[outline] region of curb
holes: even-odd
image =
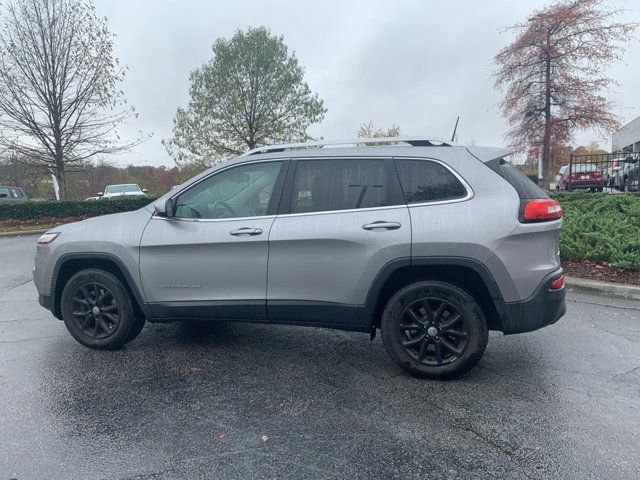
[[[49,228],[50,229],[29,230],[10,232],[0,232],[0,238],[5,237],[9,237],[22,236],[31,235],[42,234],[51,229]]]
[[[590,293],[596,293],[620,298],[629,299],[640,300],[640,286],[627,285],[614,283],[591,280],[565,276],[565,279],[567,287],[576,292]]]

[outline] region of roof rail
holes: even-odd
[[[312,148],[321,148],[326,146],[353,145],[361,146],[363,144],[387,144],[399,144],[403,143],[408,145],[417,147],[422,146],[451,146],[451,144],[439,138],[396,137],[383,137],[379,138],[360,138],[344,140],[325,140],[277,145],[260,147],[251,149],[240,156],[246,156],[265,153],[274,153],[289,150]]]

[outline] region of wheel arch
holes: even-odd
[[[502,302],[502,296],[498,287],[489,270],[481,263],[474,259],[458,257],[421,257],[391,262],[384,267],[377,277],[369,291],[365,311],[368,318],[372,325],[379,328],[383,310],[389,299],[400,289],[407,285],[418,281],[431,280],[444,281],[462,288],[474,297],[484,313],[489,329],[502,331],[502,324],[500,318],[500,311],[496,303]]]
[[[69,279],[76,273],[82,270],[92,268],[106,271],[114,275],[124,284],[132,298],[134,304],[134,308],[144,316],[148,316],[149,312],[143,297],[132,277],[129,271],[122,262],[122,261],[112,254],[90,252],[92,253],[78,253],[66,254],[60,257],[56,263],[53,271],[51,287],[52,301],[52,310],[57,319],[62,319],[61,306],[61,298],[64,287]]]

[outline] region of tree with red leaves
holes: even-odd
[[[603,0],[563,0],[537,11],[525,22],[511,27],[516,33],[516,39],[496,55],[496,87],[505,91],[505,97],[499,106],[511,128],[506,135],[512,149],[535,158],[542,153],[543,171],[548,179],[553,162],[552,153],[556,147],[569,144],[576,130],[594,128],[605,134],[617,129],[619,124],[611,103],[605,96],[608,89],[617,83],[606,73],[606,67],[615,60],[620,60],[623,52],[621,44],[630,40],[638,24],[617,21],[623,11],[605,8]]]

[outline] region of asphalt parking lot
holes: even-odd
[[[420,381],[404,374],[389,360],[378,337],[371,343],[367,335],[308,328],[231,324],[191,324],[147,325],[139,338],[120,352],[94,352],[75,343],[63,325],[38,305],[31,277],[35,237],[0,238],[0,479],[77,478],[476,478],[640,478],[640,303],[568,293],[568,313],[558,324],[531,334],[508,337],[492,333],[486,355],[476,368],[460,380],[449,382]]]

